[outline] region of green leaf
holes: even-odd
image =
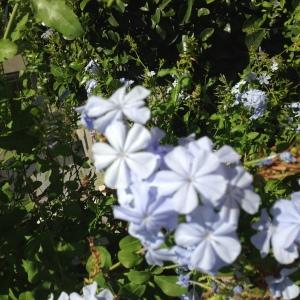
[[[108,17],[108,22],[109,22],[111,26],[116,27],[120,26],[119,25],[118,21],[117,21],[113,15],[111,14],[109,18]]]
[[[34,280],[34,278],[38,273],[39,272],[37,263],[33,261],[29,260],[22,260],[22,265],[24,269],[27,274],[28,278],[28,280],[31,284]]]
[[[206,41],[214,32],[214,29],[212,28],[207,28],[205,29],[201,32],[200,37],[202,41]]]
[[[128,299],[132,300],[137,299],[141,299],[146,289],[146,286],[144,285],[140,285],[132,283],[130,283],[121,287],[121,288],[119,291],[120,296],[124,297],[124,299]]]
[[[129,280],[134,283],[137,284],[141,284],[150,280],[151,276],[151,273],[147,271],[140,271],[130,270],[130,271],[127,275]]]
[[[187,288],[185,288],[175,283],[178,281],[178,276],[154,276],[154,280],[155,282],[167,296],[176,297],[178,297],[187,292]]]
[[[197,15],[198,17],[203,16],[209,15],[210,13],[209,9],[205,8],[200,8],[199,10],[198,8]]]
[[[265,18],[265,14],[263,17],[259,16],[253,16],[246,20],[244,24],[243,25],[242,31],[250,34],[256,31],[261,27],[264,22],[266,17]]]
[[[127,268],[131,268],[139,264],[142,260],[142,258],[138,255],[130,251],[124,250],[122,250],[118,252],[118,258],[120,262],[123,266]]]
[[[6,40],[2,39],[0,41],[0,62],[4,62],[3,61],[12,57],[16,55],[18,50],[18,48],[16,44],[9,40],[5,39]]]
[[[247,134],[247,138],[250,140],[252,140],[259,136],[259,133],[257,132],[250,132]]]
[[[189,22],[191,15],[194,2],[194,0],[187,0],[187,8],[184,16],[181,22],[181,24],[185,24]]]
[[[121,250],[125,250],[131,252],[135,252],[141,249],[141,244],[139,240],[131,236],[126,236],[119,242],[119,246]]]
[[[209,4],[215,1],[216,0],[206,0],[206,3]]]
[[[36,299],[34,295],[31,291],[27,291],[25,292],[24,292],[20,294],[18,299],[21,300],[34,300]]]
[[[245,43],[248,49],[256,50],[260,45],[265,36],[266,32],[264,29],[260,29],[252,33],[247,35],[245,39]]]
[[[175,75],[176,73],[176,69],[172,68],[173,69],[163,69],[159,70],[158,74],[157,75],[158,77],[162,77],[173,74]]]
[[[36,18],[40,21],[44,22],[46,25],[55,29],[69,39],[73,39],[81,36],[84,32],[82,27],[78,19],[78,18],[69,6],[67,6],[63,0],[31,0],[34,10]]]
[[[81,1],[80,5],[80,9],[83,10],[84,10],[85,6],[92,0],[85,0]]]
[[[155,28],[155,26],[160,22],[161,12],[161,11],[158,7],[155,12],[151,17],[152,25],[153,28]]]
[[[19,39],[20,39],[22,31],[27,27],[25,26],[28,20],[29,15],[27,12],[27,14],[22,17],[22,18],[17,24],[14,30],[11,35],[11,38],[13,42]]]

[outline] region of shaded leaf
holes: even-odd
[[[2,39],[0,41],[0,62],[4,62],[3,61],[12,57],[16,55],[18,50],[18,48],[16,44],[9,40],[5,39],[6,40]]]
[[[178,276],[154,276],[154,280],[155,282],[167,296],[176,297],[178,297],[187,292],[187,288],[185,288],[175,283],[178,281]]]
[[[79,37],[83,34],[83,29],[77,17],[71,8],[65,4],[64,0],[31,0],[34,10],[36,18],[41,21],[45,23],[46,25],[55,29],[69,39],[73,39]]]

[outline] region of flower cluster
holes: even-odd
[[[161,265],[165,261],[172,261],[193,270],[198,270],[209,273],[216,273],[220,268],[233,262],[238,256],[242,249],[236,232],[240,208],[251,214],[257,213],[261,198],[252,190],[252,177],[239,163],[240,156],[229,146],[224,146],[215,152],[211,139],[203,137],[198,140],[191,136],[181,140],[179,146],[159,145],[165,133],[156,127],[150,131],[143,126],[150,119],[150,111],[145,105],[144,99],[149,95],[149,91],[138,85],[127,94],[125,87],[120,88],[108,100],[98,97],[91,97],[85,106],[78,109],[82,115],[82,123],[91,129],[95,129],[105,135],[108,143],[95,143],[93,147],[95,165],[98,170],[105,170],[104,182],[109,188],[117,189],[119,206],[114,207],[114,217],[129,222],[129,233],[140,240],[145,248],[147,263]],[[175,243],[173,247],[166,247],[164,242],[174,233]],[[178,215],[185,215],[185,222],[179,222]],[[130,125],[123,120],[135,122]]]
[[[196,140],[194,135],[179,140],[178,146],[159,144],[165,134],[160,128],[147,129],[144,125],[150,118],[150,111],[145,105],[145,98],[151,93],[146,89],[137,85],[128,94],[125,87],[120,88],[107,100],[100,97],[90,97],[86,105],[79,108],[82,123],[90,129],[96,130],[106,137],[107,142],[97,142],[92,146],[96,169],[105,171],[104,178],[105,185],[113,189],[117,189],[118,205],[114,207],[114,217],[129,222],[128,233],[142,242],[147,262],[152,265],[161,265],[166,261],[170,261],[187,270],[194,270],[215,275],[222,267],[233,263],[241,252],[241,245],[237,233],[238,222],[241,209],[250,214],[258,213],[261,198],[253,191],[251,174],[246,171],[240,163],[240,155],[227,145],[215,150],[213,143],[207,136]],[[300,240],[300,225],[291,222],[292,216],[300,220],[299,205],[299,200],[293,199],[292,201],[282,200],[272,208],[273,222],[269,221],[265,211],[262,212],[262,220],[253,226],[261,231],[251,239],[264,256],[269,252],[269,244],[272,239],[274,254],[280,262],[289,263],[298,257],[297,244]],[[189,276],[181,276],[178,281],[180,285],[189,286]],[[281,237],[289,236],[288,242]]]
[[[267,107],[267,103],[268,97],[266,90],[266,88],[270,83],[273,74],[278,68],[278,64],[275,59],[272,59],[272,64],[269,68],[268,72],[264,71],[259,74],[252,72],[249,73],[245,78],[241,80],[232,87],[231,93],[235,98],[233,105],[237,105],[241,104],[249,110],[252,114],[250,118],[252,120],[258,119],[264,115]]]

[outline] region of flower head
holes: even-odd
[[[230,223],[220,217],[212,208],[205,206],[201,207],[198,207],[190,216],[188,223],[180,223],[175,233],[175,240],[176,244],[184,248],[193,248],[190,258],[190,268],[213,274],[217,272],[222,266],[232,263],[237,257],[241,251],[241,247],[235,231],[237,227]]]
[[[94,96],[89,98],[86,105],[77,109],[78,112],[83,112],[85,116],[92,120],[93,120],[93,128],[99,132],[104,133],[106,128],[111,124],[116,121],[121,121],[125,118],[131,121],[141,124],[145,124],[149,120],[150,116],[150,110],[144,106],[144,100],[150,93],[150,91],[140,86],[137,86],[130,91],[130,92],[126,94],[126,87],[124,86],[116,91],[108,100],[106,100],[98,96]],[[94,87],[94,81],[91,86]],[[93,105],[89,104],[92,103]]]
[[[107,186],[111,188],[124,188],[128,187],[131,181],[131,173],[132,173],[141,179],[146,179],[153,173],[157,166],[158,158],[155,154],[144,151],[148,146],[151,140],[151,136],[148,130],[140,124],[134,124],[129,130],[122,122],[115,122],[106,129],[105,133],[110,144],[102,143],[95,143],[93,146],[93,151],[96,169],[101,170],[106,169],[104,181]]]
[[[287,300],[294,299],[299,295],[300,291],[299,287],[291,281],[289,277],[287,276],[298,270],[295,268],[293,269],[283,269],[280,271],[280,275],[279,277],[275,277],[271,276],[266,277],[266,281],[269,287],[271,293],[274,298],[281,298],[281,296],[283,300]]]

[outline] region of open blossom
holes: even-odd
[[[271,212],[273,216],[273,223],[276,228],[272,238],[273,246],[273,250],[275,258],[282,264],[288,264],[292,262],[299,257],[298,245],[300,242],[300,203],[298,193],[294,193],[292,196],[292,200],[278,200],[272,208]]]
[[[241,246],[235,231],[236,227],[231,223],[225,222],[227,221],[222,219],[212,208],[205,206],[201,207],[198,207],[190,216],[188,223],[181,223],[177,228],[175,234],[175,240],[176,244],[184,248],[194,248],[191,254],[189,268],[195,269],[201,271],[214,274],[222,267],[232,263],[240,253],[241,249]]]
[[[260,199],[259,195],[254,192],[252,186],[253,178],[251,174],[245,171],[243,167],[239,166],[233,168],[227,168],[226,171],[227,178],[229,179],[229,183],[227,187],[227,191],[223,197],[222,205],[230,209],[237,210],[241,207],[245,211],[250,214],[253,214],[257,212],[260,204]]]
[[[95,143],[92,148],[95,161],[96,170],[101,170],[106,169],[104,181],[107,186],[111,188],[126,188],[130,185],[131,172],[135,175],[142,179],[146,179],[153,173],[157,166],[158,160],[157,155],[143,150],[148,147],[151,140],[151,136],[148,130],[141,125],[135,124],[128,130],[124,124],[120,122],[116,122],[107,128],[105,133],[109,143]]]
[[[177,212],[186,214],[192,212],[197,206],[199,202],[198,195],[199,194],[210,202],[215,205],[225,192],[227,182],[222,176],[215,172],[219,167],[220,164],[218,160],[214,155],[200,148],[195,157],[183,146],[177,146],[163,158],[168,168],[168,170],[159,171],[154,177],[152,184],[157,187],[160,195],[169,196],[173,199],[173,204],[174,208]]]
[[[129,230],[130,234],[138,238],[143,242],[151,241],[151,243],[161,240],[160,232],[163,228],[171,230],[175,228],[177,224],[177,213],[172,210],[172,204],[169,198],[158,198],[156,192],[146,183],[141,183],[133,187],[132,188],[132,192],[134,201],[132,207],[114,206],[114,214],[115,218],[124,220],[129,222]]]
[[[287,276],[293,273],[298,269],[294,268],[292,269],[282,269],[280,272],[280,276],[277,277],[269,276],[266,277],[266,281],[269,287],[271,293],[274,298],[281,298],[284,300],[289,300],[294,299],[299,296],[300,291],[299,287],[291,281],[289,277]]]
[[[257,249],[259,249],[262,257],[265,257],[269,252],[271,244],[273,253],[277,261],[283,264],[289,264],[296,260],[299,256],[298,245],[300,242],[300,193],[292,193],[292,201],[286,200],[278,200],[274,205],[271,210],[273,217],[273,222],[270,218],[265,210],[262,210],[261,219],[253,225],[253,228],[259,231],[258,233],[251,237],[251,241]]]
[[[59,300],[113,300],[114,298],[113,294],[107,289],[105,289],[96,295],[97,289],[97,283],[95,282],[83,288],[83,294],[82,296],[77,293],[74,292],[69,295],[67,293],[63,292],[61,294],[58,299]]]
[[[261,216],[259,220],[252,225],[252,229],[253,228],[259,231],[258,233],[251,237],[251,241],[254,246],[261,251],[260,252],[260,253],[262,257],[264,257],[270,252],[270,248],[271,240],[274,228],[273,229],[272,221],[267,212],[264,208],[261,212]]]
[[[251,110],[252,114],[251,119],[256,119],[263,116],[265,112],[266,108],[266,104],[267,96],[265,92],[257,89],[251,89],[246,92],[242,94],[241,101],[244,106],[250,110]]]
[[[126,88],[125,86],[117,90],[108,100],[98,96],[90,97],[86,105],[78,108],[77,111],[83,114],[83,118],[87,118],[92,121],[93,128],[99,132],[104,133],[106,128],[115,121],[120,121],[126,118],[131,121],[141,124],[145,124],[150,118],[150,110],[145,107],[144,99],[150,95],[150,91],[140,86],[134,87],[130,92],[126,94]]]
[[[263,73],[258,79],[259,83],[262,85],[267,85],[271,82],[269,82],[271,78],[271,76],[266,73]]]

